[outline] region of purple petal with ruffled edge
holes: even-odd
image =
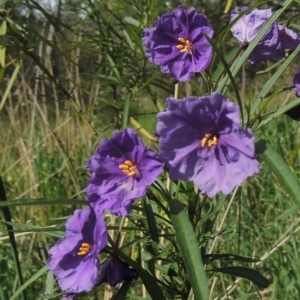
[[[231,31],[234,37],[238,40],[239,44],[244,44],[244,43],[248,44],[254,39],[261,29],[267,20],[271,17],[272,13],[272,9],[271,8],[267,9],[258,10],[260,9],[254,9],[244,15],[231,27]],[[233,10],[231,13],[230,24],[234,19],[238,17],[240,13],[241,13],[249,7],[243,6],[240,11]]]
[[[229,194],[235,187],[240,185],[247,178],[259,172],[259,164],[255,157],[254,140],[254,136],[250,129],[242,130],[239,119],[239,109],[236,105],[224,98],[222,94],[218,93],[214,93],[209,97],[202,97],[198,98],[194,97],[187,98],[182,101],[171,98],[167,99],[167,111],[157,115],[158,120],[157,129],[159,137],[159,146],[160,152],[169,167],[171,179],[191,181],[210,197],[214,197],[217,192],[221,191],[225,194]],[[209,147],[207,142],[202,145],[203,141],[212,141],[214,137],[218,141]],[[205,138],[208,134],[209,138]]]
[[[129,268],[129,266],[118,258],[119,257],[113,257],[113,255],[110,259],[106,260],[104,264],[102,265],[101,272],[100,276],[99,276],[97,285],[99,285],[103,283],[108,283],[111,285],[110,286],[114,287],[119,283],[126,280],[130,280],[135,279],[135,281],[138,277],[138,273],[133,269]]]
[[[188,81],[194,72],[203,72],[210,64],[213,54],[213,50],[203,34],[204,33],[211,38],[213,34],[212,30],[205,15],[203,14],[198,14],[194,8],[186,10],[180,5],[177,9],[164,15],[155,22],[155,27],[144,29],[144,36],[142,40],[145,49],[146,55],[151,62],[160,66],[163,73],[169,73],[172,78],[181,81]],[[182,43],[177,39],[182,38],[191,42],[191,47],[187,52],[182,52],[176,47]]]
[[[293,83],[296,88],[296,96],[299,97],[300,97],[300,69],[295,75],[293,79]]]
[[[124,216],[129,213],[132,202],[146,194],[147,187],[153,183],[162,171],[164,164],[159,156],[152,150],[146,147],[139,136],[131,129],[126,129],[121,132],[114,132],[109,140],[103,139],[94,156],[88,161],[87,168],[93,175],[89,180],[91,185],[86,189],[87,195],[87,199],[99,211],[109,211],[115,214]],[[120,168],[126,161],[130,161],[135,168],[134,175],[129,175]]]
[[[94,209],[97,213],[101,213],[101,214],[106,211],[108,211],[112,213],[113,214],[124,217],[130,213],[130,211],[132,204],[133,200],[132,199],[126,200],[128,201],[121,200],[117,198],[102,198],[99,194],[99,190],[96,185],[90,184],[89,185],[86,189],[86,199]]]
[[[66,236],[59,240],[57,244],[51,248],[48,252],[51,256],[47,261],[47,265],[58,279],[58,283],[63,291],[69,293],[79,293],[83,291],[90,291],[96,284],[100,268],[100,263],[98,255],[106,245],[107,237],[107,230],[102,215],[96,215],[92,208],[86,208],[82,210],[76,210],[73,217],[69,218],[66,225]],[[83,255],[78,255],[83,243],[86,243],[90,245],[90,249]]]

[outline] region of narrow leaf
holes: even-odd
[[[44,294],[45,298],[50,295],[53,295],[54,289],[54,277],[53,273],[49,270],[47,274],[46,285],[45,291]]]
[[[233,3],[233,0],[228,0],[225,7],[224,12],[225,13],[227,13],[230,9]]]
[[[123,34],[131,50],[133,51],[135,50],[135,46],[132,41],[129,35],[125,29],[123,30]]]
[[[13,228],[11,224],[7,224],[12,220],[10,211],[9,207],[3,207],[2,209],[5,221],[6,221],[6,228],[8,232],[9,240],[11,245],[13,258],[20,287],[23,283],[23,278],[20,261],[19,262],[18,250]],[[7,199],[5,189],[3,183],[1,175],[0,177],[0,204],[3,203],[7,203]],[[22,299],[26,299],[25,295],[22,291],[21,293],[21,297]]]
[[[12,74],[5,91],[1,101],[0,104],[0,111],[1,111],[11,90],[11,89],[18,74],[21,67],[21,63],[19,60],[16,64],[13,74]]]
[[[140,22],[135,19],[131,17],[125,17],[124,20],[126,23],[133,25],[137,27],[140,27],[141,23],[140,25]]]
[[[37,273],[24,283],[12,296],[9,300],[13,300],[18,299],[18,297],[22,292],[24,290],[32,283],[41,276],[49,269],[47,268],[49,267],[45,266],[44,267],[40,269]]]
[[[4,202],[0,202],[0,207],[10,206],[14,206],[33,205],[53,205],[57,204],[59,205],[63,204],[76,205],[84,205],[88,206],[89,205],[87,201],[83,200],[69,199],[46,199],[41,198],[37,199],[30,199],[12,200]]]
[[[133,268],[135,269],[135,270],[139,275],[149,294],[152,298],[152,299],[159,300],[164,300],[166,299],[160,288],[157,283],[156,278],[152,276],[149,272],[141,267],[140,264],[130,258],[125,254],[119,250],[119,254],[122,259]]]
[[[275,86],[274,85],[278,80],[287,67],[289,66],[291,62],[296,56],[299,53],[300,49],[300,45],[298,45],[298,46],[289,56],[284,62],[278,69],[275,73],[264,85],[256,99],[254,100],[251,112],[252,115],[256,110],[257,108],[271,88]]]
[[[169,201],[170,215],[174,226],[176,239],[181,253],[183,257],[184,263],[189,276],[190,282],[192,286],[195,297],[198,300],[205,300],[209,299],[209,295],[206,277],[202,261],[200,252],[194,230],[182,203],[178,199],[173,199]]]
[[[5,56],[6,48],[5,41],[7,26],[7,22],[4,20],[2,20],[2,24],[0,26],[0,67],[4,67],[5,65]]]
[[[299,98],[280,108],[274,113],[269,116],[262,121],[261,121],[259,125],[255,130],[256,130],[262,126],[265,125],[277,117],[283,114],[286,114],[292,117],[287,113],[292,110],[291,109],[295,108],[296,109],[293,113],[294,115],[292,116],[296,117],[297,111],[299,110],[300,98]]]
[[[132,117],[130,117],[129,120],[131,124],[135,127],[137,131],[141,133],[147,138],[152,141],[157,143],[158,141],[158,139],[150,134],[145,128],[143,128],[141,124]]]
[[[281,187],[290,197],[299,208],[300,206],[300,188],[299,181],[295,174],[291,170],[281,156],[264,140],[258,137],[256,139],[255,146],[257,154],[259,155],[268,166],[272,172],[276,177]]]
[[[129,110],[132,97],[132,95],[128,90],[127,95],[125,101],[124,107],[123,110],[123,114],[122,119],[123,117],[122,124],[122,128],[125,129],[127,128],[128,121],[129,115]]]
[[[126,300],[127,298],[127,294],[131,284],[132,280],[128,280],[124,282],[121,287],[112,299],[113,300]]]
[[[203,259],[208,261],[208,263],[209,263],[216,260],[236,261],[245,262],[249,262],[247,263],[254,262],[258,262],[261,260],[249,257],[245,257],[237,255],[231,254],[225,254],[227,253],[220,254],[214,253],[216,254],[205,254]]]
[[[118,80],[119,83],[122,83],[121,75],[120,75],[119,71],[112,58],[107,54],[107,58],[110,66],[115,75],[117,80]]]
[[[219,272],[223,273],[228,274],[239,277],[245,278],[251,281],[256,285],[261,288],[267,288],[270,284],[269,280],[257,271],[249,268],[237,266],[232,266],[230,267],[217,268],[213,269],[207,271],[211,271]]]
[[[237,100],[238,104],[240,108],[240,112],[241,116],[242,124],[244,124],[243,109],[241,99],[239,93],[239,89],[236,83],[234,78],[231,73],[230,69],[223,55],[217,46],[213,41],[213,40],[208,37],[205,33],[203,33],[205,37],[209,43],[212,47],[214,51],[218,56],[221,61],[228,76],[232,84]]]

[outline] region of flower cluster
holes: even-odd
[[[128,214],[133,201],[145,195],[147,188],[157,177],[162,171],[164,164],[159,156],[153,151],[145,146],[142,141],[132,129],[126,129],[121,132],[114,132],[110,139],[103,139],[94,156],[88,161],[87,168],[93,175],[89,180],[90,183],[86,190],[87,194],[86,198],[92,207],[74,211],[74,216],[68,219],[66,226],[66,235],[54,246],[49,251],[50,257],[46,263],[57,278],[61,289],[67,293],[78,293],[91,290],[95,286],[107,282],[113,287],[123,280],[137,279],[138,274],[126,264],[115,254],[100,267],[99,254],[103,251],[107,241],[107,231],[103,215],[107,211],[124,216]],[[64,299],[73,298],[73,295],[66,295]]]
[[[102,139],[94,155],[88,161],[86,167],[91,174],[86,190],[86,199],[90,207],[75,211],[73,216],[67,220],[65,236],[49,250],[50,257],[46,263],[57,278],[61,288],[66,294],[63,299],[73,299],[74,294],[90,290],[96,286],[105,283],[115,286],[123,280],[138,279],[138,274],[119,258],[116,249],[101,266],[99,254],[105,251],[107,240],[107,230],[103,214],[107,212],[124,217],[129,214],[134,201],[145,196],[148,188],[158,177],[166,164],[171,180],[192,181],[207,197],[214,197],[219,192],[230,194],[234,188],[241,185],[243,181],[259,172],[260,166],[255,156],[254,135],[249,128],[243,129],[240,120],[239,107],[219,93],[214,92],[210,96],[190,97],[180,100],[169,97],[166,102],[167,110],[157,114],[157,135],[159,139],[159,155],[145,145],[133,129],[125,129],[119,132],[113,132],[110,139]],[[155,27],[145,29],[142,41],[145,48],[146,55],[151,62],[160,66],[163,73],[168,73],[175,80],[188,81],[194,73],[204,71],[212,61],[213,49],[208,41],[214,34],[205,15],[197,13],[194,8],[187,10],[180,6],[173,11],[165,14],[155,22]],[[291,29],[275,22],[259,42],[249,57],[251,64],[273,58],[281,58],[300,44],[299,36]],[[232,11],[230,22],[233,22],[231,29],[241,48],[245,49],[255,38],[272,15],[272,9],[254,10],[249,11],[244,7],[239,11]],[[300,98],[300,70],[294,77],[294,85]]]

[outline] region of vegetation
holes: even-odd
[[[99,1],[59,1],[54,11],[46,10],[39,1],[30,0],[22,1],[6,1],[1,12],[0,39],[0,78],[1,82],[0,123],[0,172],[8,202],[0,201],[5,216],[0,226],[0,299],[59,299],[62,295],[51,272],[44,268],[49,249],[63,235],[65,222],[75,209],[85,206],[85,192],[88,175],[85,169],[87,159],[92,156],[102,137],[109,137],[112,131],[127,127],[136,129],[146,144],[157,150],[152,134],[155,130],[157,112],[165,110],[165,99],[174,94],[174,85],[167,74],[162,74],[158,67],[150,64],[145,56],[141,39],[144,27],[151,27],[158,16],[177,7],[177,1],[162,2],[153,0]],[[299,201],[292,198],[270,165],[260,155],[261,173],[247,181],[230,196],[219,195],[212,200],[191,204],[188,200],[197,197],[188,184],[176,183],[183,195],[181,200],[186,207],[202,251],[211,299],[297,299],[300,288],[299,277]],[[161,197],[154,191],[143,200],[135,202],[132,212],[125,221],[121,239],[122,250],[128,261],[133,260],[161,280],[166,299],[193,299],[192,290],[175,241],[172,223],[160,205]],[[259,107],[259,113],[251,116],[249,123],[257,135],[266,140],[288,165],[292,173],[299,179],[300,149],[299,141],[300,133],[298,123],[284,114],[272,115],[279,109],[296,100],[292,79],[299,66],[294,58],[275,82],[267,82],[283,64],[284,60],[274,66],[275,61],[252,65],[245,63],[235,78],[246,116],[248,107],[264,89],[268,88]],[[223,14],[225,2],[219,1],[182,1],[186,7],[195,6],[198,11],[206,14],[215,32],[213,42],[217,43],[220,35],[229,22],[230,14]],[[207,83],[199,73],[188,83],[178,83],[179,99],[191,95],[201,96],[211,92]],[[242,279],[231,271],[231,275],[209,270],[233,266],[242,266],[255,269],[272,283],[265,289],[257,287],[263,280],[256,273],[251,280]],[[111,299],[120,289],[100,285],[92,293],[80,294],[77,299]],[[141,278],[131,285],[126,299],[151,299]],[[24,286],[22,290],[13,255],[11,240],[8,235],[7,224],[13,225]],[[229,32],[219,49],[228,62],[237,44]],[[120,219],[108,214],[106,218],[109,228],[111,247],[116,239]],[[283,22],[298,13],[300,1],[291,1],[279,19]],[[228,76],[217,55],[212,72],[213,80]],[[225,96],[237,103],[235,89],[230,85]],[[236,6],[256,4],[256,1],[234,1]],[[293,29],[299,29],[297,19],[293,19]],[[196,209],[201,209],[201,217],[197,218]],[[273,1],[273,9],[280,2]],[[12,220],[7,219],[9,210]],[[107,259],[104,252],[100,258]],[[162,181],[167,182],[166,173]]]

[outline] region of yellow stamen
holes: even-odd
[[[123,170],[127,170],[128,169],[128,165],[124,164],[121,164],[120,163],[119,168]]]
[[[205,134],[205,135],[201,141],[201,146],[206,148],[207,150],[213,146],[216,146],[218,143],[218,138],[216,136],[209,133]]]
[[[126,159],[125,164],[131,167],[133,166],[133,165],[132,161],[128,160],[127,161]]]
[[[82,245],[79,249],[79,252],[77,254],[80,256],[87,254],[91,249],[92,247],[90,244],[86,243],[82,243]]]
[[[132,161],[128,160],[127,160],[123,163],[125,164],[120,164],[119,167],[123,172],[124,174],[129,176],[132,177],[138,172],[138,170],[136,166],[134,165]]]
[[[182,43],[184,44],[182,45],[183,44],[179,44],[175,47],[178,49],[180,49],[180,52],[183,53],[184,53],[190,50],[192,46],[191,42],[189,40],[182,37],[179,37],[178,40]]]

